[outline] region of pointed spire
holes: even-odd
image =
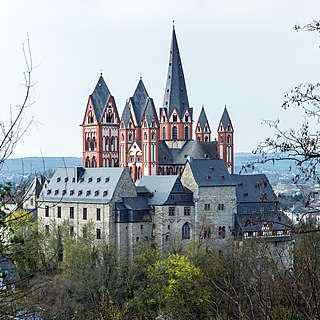
[[[102,74],[100,74],[100,76],[95,88],[93,92],[90,96],[94,110],[97,120],[100,122],[105,108],[109,98],[111,94],[103,78]]]
[[[176,108],[181,118],[183,115],[183,111],[187,108],[189,108],[189,103],[187,93],[186,85],[183,71],[182,64],[177,41],[174,24],[173,23],[173,28],[171,46],[170,52],[168,72],[163,104],[164,107],[168,108],[169,114],[172,112],[173,108]]]
[[[222,126],[224,131],[228,131],[232,131],[233,133],[233,129],[231,119],[228,113],[227,108],[226,106],[225,106],[220,122]],[[230,128],[227,127],[230,125],[231,125],[231,129],[232,130],[229,130]]]
[[[142,80],[141,76],[135,91],[131,99],[132,104],[136,119],[138,123],[140,123],[147,100],[149,96]]]
[[[204,131],[205,126],[208,122],[208,121],[205,111],[205,110],[203,105],[199,116],[198,123],[200,126],[201,131]]]

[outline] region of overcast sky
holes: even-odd
[[[283,93],[295,85],[305,81],[314,82],[320,80],[320,39],[316,33],[294,31],[295,23],[305,24],[320,17],[320,0],[313,0],[144,0],[57,0],[53,1],[35,0],[0,0],[0,86],[1,90],[0,121],[8,120],[10,108],[22,102],[24,97],[23,74],[25,68],[22,47],[28,31],[30,39],[35,70],[32,75],[35,85],[30,102],[35,102],[25,112],[25,122],[33,116],[35,121],[14,152],[13,157],[40,156],[82,156],[81,124],[89,94],[93,91],[101,70],[121,114],[127,98],[133,94],[141,73],[149,95],[153,97],[157,108],[162,105],[168,64],[173,18],[175,26],[188,91],[189,101],[194,110],[195,122],[204,104],[214,137],[225,104],[228,108],[235,130],[235,152],[250,151],[271,132],[261,124],[262,119],[280,119],[286,127],[296,127],[302,121],[296,110],[284,111],[280,109],[283,99]]]

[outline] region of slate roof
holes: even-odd
[[[201,130],[203,133],[206,123],[208,123],[208,120],[205,112],[204,107],[202,107],[199,117],[197,125],[199,124]],[[209,129],[210,131],[210,128]]]
[[[270,184],[265,174],[241,175],[234,174],[232,177],[236,184],[236,189],[237,201],[242,203],[265,202],[273,202],[277,199]]]
[[[93,92],[90,96],[97,121],[100,122],[102,121],[103,113],[110,96],[111,96],[110,92],[101,74],[95,88]]]
[[[221,120],[220,120],[223,127],[223,130],[226,131],[227,131],[228,127],[228,124],[232,124],[231,121],[231,120],[226,107],[225,107],[222,115]]]
[[[162,205],[167,201],[171,191],[173,188],[178,177],[177,175],[170,175],[166,176],[143,176],[138,185],[140,187],[144,186],[144,187],[148,189],[149,191],[153,196],[149,198],[149,204],[152,205]]]
[[[125,128],[128,128],[131,117],[131,115],[128,102],[127,101],[123,110],[122,117],[121,117],[124,123]]]
[[[53,202],[60,202],[60,201],[76,203],[76,202],[83,203],[108,203],[112,197],[115,189],[122,175],[126,169],[122,168],[87,168],[75,167],[73,168],[59,168],[57,169],[47,185],[42,191],[41,200]]]
[[[130,99],[132,104],[133,109],[136,119],[137,123],[140,124],[143,113],[149,96],[143,82],[141,78],[140,79],[133,95]]]
[[[183,116],[185,110],[189,108],[189,104],[186,86],[183,69],[176,36],[175,29],[173,28],[172,38],[171,45],[169,63],[167,79],[165,90],[163,105],[164,107],[168,108],[169,112],[167,113],[171,114],[173,108],[176,108],[180,118]]]
[[[209,142],[202,142],[195,140],[190,140],[186,141],[182,148],[169,148],[164,140],[159,140],[158,145],[158,161],[159,165],[174,164],[180,165],[184,165],[187,161],[189,157],[196,159],[218,159],[217,146],[217,141]]]
[[[208,159],[192,159],[189,163],[191,169],[196,182],[198,186],[202,187],[223,186],[235,186],[235,183],[232,179],[229,173],[223,160],[219,159],[210,160]]]
[[[154,103],[152,98],[147,98],[145,109],[143,114],[143,118],[144,116],[146,120],[148,125],[149,126],[151,127],[153,117],[157,122],[157,114],[155,108]]]
[[[122,200],[122,202],[125,208],[129,210],[150,210],[150,208],[147,202],[147,199],[143,197],[123,197]]]

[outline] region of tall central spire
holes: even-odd
[[[179,50],[174,25],[173,27],[172,38],[167,79],[165,90],[163,106],[168,110],[169,115],[175,107],[180,117],[182,117],[184,110],[189,108],[189,103],[188,99],[186,85]]]

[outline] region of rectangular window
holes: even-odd
[[[218,210],[224,210],[224,204],[218,204]]]
[[[73,207],[68,208],[70,209],[70,219],[74,219],[74,207]]]
[[[175,207],[169,207],[169,216],[174,216],[175,214]]]
[[[96,229],[96,237],[97,239],[101,239],[101,229],[97,228],[99,229]]]
[[[49,206],[45,206],[45,217],[49,217]]]
[[[74,226],[70,226],[70,236],[74,236]]]
[[[87,208],[83,208],[83,220],[87,220]]]
[[[99,221],[101,220],[101,210],[102,209],[98,208],[96,210],[96,220]]]
[[[190,207],[184,207],[184,216],[190,216]]]
[[[136,242],[140,241],[139,240],[139,237],[136,237]]]
[[[210,204],[206,203],[204,207],[204,210],[208,211],[209,209],[210,211]]]
[[[59,205],[57,208],[57,218],[61,218],[61,208]]]
[[[141,231],[143,229],[143,225],[141,223],[140,227]]]

